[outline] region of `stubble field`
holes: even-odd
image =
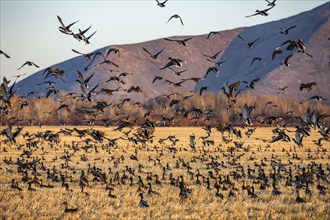
[[[136,143],[127,139],[134,136],[135,129],[126,136],[113,128],[93,127],[93,130],[105,132],[103,142],[95,142],[90,134],[80,137],[75,131],[70,134],[59,133],[60,143],[52,143],[48,137],[65,128],[59,127],[24,127],[20,136],[16,138],[16,144],[1,142],[0,157],[0,215],[2,219],[149,219],[326,219],[330,219],[329,142],[325,140],[320,147],[313,143],[322,136],[314,129],[310,135],[304,138],[304,147],[298,147],[293,141],[269,143],[274,135],[271,128],[257,128],[249,138],[243,133],[248,130],[240,128],[243,137],[239,139],[226,133],[222,134],[214,128],[207,139],[207,132],[200,127],[184,127],[178,128],[156,127],[152,143]],[[144,201],[149,204],[149,208],[141,208],[139,195],[142,191]],[[195,149],[189,146],[191,134],[195,135]],[[65,201],[69,208],[77,208],[77,211],[65,212]],[[304,202],[297,202],[297,189]],[[211,144],[203,146],[203,137]],[[110,141],[120,137],[112,147]],[[225,144],[223,137],[232,141]],[[76,127],[81,131],[89,127]],[[274,189],[282,193],[275,196]],[[291,138],[296,134],[287,132]],[[184,187],[184,196],[179,190]],[[242,146],[238,146],[240,142],[245,142]],[[2,142],[6,137],[0,136]]]

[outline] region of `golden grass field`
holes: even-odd
[[[222,134],[214,128],[209,139],[216,141],[214,145],[204,147],[199,137],[206,136],[206,132],[200,127],[183,127],[177,128],[157,127],[154,134],[154,141],[144,146],[140,144],[136,145],[126,140],[118,140],[118,146],[111,147],[107,146],[107,141],[95,144],[97,149],[91,148],[84,150],[85,143],[78,143],[81,139],[74,134],[70,137],[60,133],[61,144],[51,144],[44,140],[40,140],[37,148],[33,148],[31,157],[20,156],[27,146],[17,146],[27,141],[23,139],[23,134],[27,131],[31,134],[48,130],[56,132],[63,127],[24,127],[22,133],[16,140],[18,145],[1,144],[0,155],[0,212],[1,219],[180,219],[330,219],[329,148],[329,142],[324,142],[322,147],[317,146],[312,142],[321,136],[313,129],[312,135],[304,138],[304,148],[299,148],[292,142],[286,142],[266,143],[255,138],[271,140],[273,135],[270,128],[258,128],[248,139],[244,134],[241,140],[232,137],[233,141],[245,141],[243,147],[234,149],[233,156],[229,156],[228,146],[234,146],[233,142],[227,144],[221,139]],[[195,175],[192,180],[186,169],[188,161],[194,175],[199,171],[206,178],[211,168],[205,165],[211,161],[211,156],[219,163],[224,162],[224,166],[219,166],[218,174],[213,170],[214,176],[225,176],[235,171],[238,164],[242,165],[246,174],[248,165],[257,171],[253,175],[258,176],[256,165],[260,164],[263,158],[265,174],[269,175],[273,170],[271,164],[273,159],[284,164],[291,162],[293,177],[304,167],[313,162],[321,164],[328,179],[319,183],[326,187],[326,195],[319,195],[317,188],[318,180],[314,179],[314,184],[309,187],[312,192],[311,196],[306,195],[304,187],[300,191],[300,196],[307,201],[304,203],[297,203],[295,186],[284,187],[285,179],[279,179],[278,187],[282,194],[276,196],[272,195],[272,183],[269,179],[270,186],[263,190],[259,189],[259,184],[246,177],[235,179],[230,176],[238,191],[234,191],[236,197],[228,197],[229,190],[220,190],[224,198],[215,197],[216,191],[214,187],[215,180],[210,177],[211,189],[207,189],[206,184],[201,176],[201,185],[197,185]],[[142,177],[143,182],[147,186],[147,172],[160,175],[161,185],[154,184],[155,180],[153,175],[151,180],[153,189],[161,195],[147,195],[148,188],[141,188],[144,192],[144,199],[149,203],[149,208],[139,208],[138,175]],[[17,158],[32,161],[36,157],[40,158],[45,170],[39,162],[36,170],[28,169],[28,175],[30,179],[25,183],[22,179],[23,174],[18,172]],[[93,175],[88,172],[88,164],[102,169],[106,174],[108,184],[115,189],[111,192],[118,198],[109,198],[105,182],[93,182]],[[174,179],[183,174],[186,187],[192,189],[191,195],[181,203],[179,195],[180,189],[176,186],[172,186],[169,179],[171,172]],[[127,166],[135,170],[134,175],[125,172],[128,177],[133,177],[133,187],[128,178],[123,182],[110,181],[110,177],[114,180],[116,171],[122,176]],[[62,182],[56,182],[48,178],[46,169],[56,170],[55,174],[66,176],[65,181],[70,188],[62,187]],[[175,135],[179,140],[176,144],[177,153],[170,152],[167,147],[173,147],[171,142],[167,140],[162,143],[158,143],[159,138],[165,138],[170,135]],[[105,136],[109,138],[115,138],[123,136],[121,132],[113,131],[113,128],[93,127],[94,129],[106,132]],[[35,176],[46,185],[50,184],[55,188],[42,188],[37,183],[31,184],[35,191],[28,190],[28,181],[32,181]],[[89,186],[85,186],[82,193],[78,182],[83,169],[89,180]],[[259,198],[252,198],[248,195],[247,190],[242,190],[242,179],[246,185],[255,186],[255,193]],[[189,136],[193,132],[196,136],[196,152],[189,147]],[[65,214],[63,202],[68,202],[70,208],[78,208],[77,212]],[[12,188],[11,184],[12,178],[17,181],[22,191]],[[166,180],[162,180],[163,169],[168,162],[169,166],[166,170]],[[70,154],[70,159],[66,162],[63,155]],[[130,159],[131,155],[136,155],[139,161]],[[143,165],[142,172],[138,172],[139,163]],[[76,153],[72,148],[72,141],[75,141]],[[80,160],[84,154],[89,161]],[[296,154],[301,159],[294,159],[292,154]],[[234,161],[239,154],[245,154]],[[12,163],[4,162],[10,159],[12,157]],[[292,138],[296,133],[288,133]],[[1,140],[5,140],[5,136],[0,136]],[[77,127],[82,130],[88,127]]]

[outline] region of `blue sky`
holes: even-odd
[[[154,0],[148,0],[88,1],[18,1],[12,0],[8,1],[0,0],[1,18],[1,28],[0,49],[9,54],[12,58],[7,60],[1,55],[1,78],[6,75],[9,79],[14,75],[26,73],[25,77],[37,71],[34,67],[27,66],[18,71],[17,69],[27,60],[35,62],[42,69],[52,65],[76,56],[70,49],[74,49],[86,53],[109,45],[135,43],[176,35],[191,35],[206,34],[211,31],[231,29],[239,27],[250,26],[284,18],[312,9],[329,1],[325,0],[277,0],[275,6],[267,17],[259,16],[248,18],[244,17],[254,13],[256,9],[262,10],[267,8],[267,2],[263,0],[248,1],[218,0],[207,1],[199,0],[169,0],[164,8],[160,8]],[[83,29],[92,24],[91,30],[87,33],[97,32],[91,39],[91,44],[87,45],[59,32],[59,23],[56,17],[58,14],[66,24],[79,20],[72,28],[76,32],[79,28]],[[184,27],[177,20],[173,20],[166,24],[167,20],[174,14],[178,14],[183,18]]]

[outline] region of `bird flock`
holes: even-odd
[[[147,200],[151,197],[167,197],[154,188],[169,187],[178,192],[179,203],[183,205],[193,197],[196,190],[205,189],[213,196],[221,200],[236,197],[242,193],[257,201],[262,193],[270,191],[269,197],[283,194],[283,190],[292,189],[295,193],[295,203],[305,203],[312,197],[326,196],[329,191],[330,166],[319,161],[321,159],[330,160],[329,147],[330,128],[327,123],[330,114],[307,108],[302,115],[294,115],[294,112],[288,112],[285,118],[280,117],[255,115],[256,104],[237,106],[237,100],[242,92],[241,84],[252,91],[261,79],[257,78],[249,81],[228,82],[221,88],[228,102],[226,111],[240,109],[234,116],[238,126],[228,123],[220,123],[216,126],[208,124],[201,128],[206,136],[198,136],[186,130],[187,139],[186,146],[173,134],[158,139],[154,136],[157,126],[175,124],[182,119],[211,122],[214,116],[212,109],[192,107],[188,109],[183,107],[184,102],[196,95],[201,97],[208,89],[207,85],[202,87],[196,92],[186,95],[174,92],[154,98],[168,100],[163,107],[174,112],[175,117],[153,116],[153,109],[148,110],[142,118],[133,118],[127,115],[115,120],[108,117],[102,117],[107,108],[122,109],[126,102],[144,108],[144,104],[125,97],[117,104],[104,102],[99,97],[111,95],[119,91],[129,93],[143,93],[143,86],[131,85],[127,90],[121,87],[110,89],[107,85],[113,81],[125,86],[125,78],[134,74],[125,72],[91,86],[96,74],[85,75],[90,65],[113,67],[110,71],[116,72],[119,65],[112,61],[113,56],[121,57],[119,48],[111,48],[104,52],[82,53],[72,48],[72,52],[80,55],[90,62],[82,71],[76,70],[76,82],[79,86],[81,92],[65,94],[65,99],[56,100],[59,104],[51,114],[65,111],[70,115],[75,111],[81,116],[98,120],[106,127],[113,126],[113,131],[121,134],[117,137],[109,137],[105,131],[93,127],[82,129],[78,127],[62,128],[57,132],[49,130],[32,133],[24,123],[29,124],[35,119],[30,118],[27,123],[17,118],[10,118],[1,132],[1,144],[4,154],[14,149],[22,153],[17,157],[5,157],[1,166],[15,168],[15,172],[19,177],[8,180],[11,190],[21,192],[25,190],[35,192],[43,188],[50,190],[60,187],[74,194],[73,186],[77,186],[81,189],[79,193],[89,196],[86,190],[94,184],[100,184],[111,200],[119,199],[120,195],[113,194],[119,186],[136,189],[137,205],[141,208],[151,207]],[[188,81],[196,83],[207,78],[210,73],[221,78],[221,66],[226,64],[227,60],[218,60],[222,51],[218,50],[215,54],[203,54],[206,60],[213,64],[206,71],[204,77],[183,78],[177,83],[158,75],[152,80],[152,84],[162,82],[177,87]],[[304,54],[312,59],[302,39],[286,40],[272,51],[272,60],[279,59],[282,65],[290,66],[289,60],[293,57],[295,52]],[[0,89],[0,104],[1,119],[12,114],[13,100],[20,88],[16,86],[17,79],[25,74],[15,75],[13,83],[4,76]],[[48,67],[43,70],[44,81],[38,85],[48,85],[44,98],[56,97],[60,92],[56,86],[65,82],[68,76],[65,71],[56,67]],[[75,32],[71,29],[78,25],[79,20],[66,25],[58,15],[60,32],[88,45],[96,32],[88,33],[92,26]],[[167,62],[159,67],[159,72],[169,69],[179,78],[188,70],[182,68],[184,60],[176,57],[168,57]],[[282,143],[288,144],[290,149],[281,149],[294,163],[290,161],[285,162],[273,153],[257,161],[252,155],[274,151],[277,143],[280,147]],[[303,160],[296,152],[307,147],[304,140],[311,137],[315,132],[319,137],[312,142],[317,151],[308,152],[308,161],[300,164]],[[65,150],[60,158],[56,156],[53,161],[61,161],[61,167],[51,167],[51,163],[44,158],[48,148]],[[272,136],[266,139],[253,137],[257,129],[256,125],[272,127]],[[268,7],[245,17],[267,16],[276,5],[276,1],[266,1]],[[37,92],[32,91],[25,96],[19,96],[20,111],[32,104],[29,96],[36,97]],[[158,50],[142,47],[142,52],[153,60],[157,60],[166,48]],[[238,33],[237,37],[248,49],[252,49],[261,39],[251,39]],[[303,82],[299,87],[299,91],[308,93],[318,86],[316,82]],[[178,44],[183,47],[187,47],[193,37],[179,39],[164,38],[165,41]],[[88,157],[91,152],[97,154],[108,154],[108,159],[94,162]],[[81,211],[80,207],[69,208],[69,200],[62,203],[64,213],[73,213]],[[113,154],[123,142],[132,154]],[[296,25],[280,29],[279,34],[288,35],[296,28]],[[300,102],[321,101],[327,100],[318,94]],[[36,68],[41,67],[32,61],[27,61],[16,70],[29,66]],[[247,146],[244,141],[253,139],[262,143],[255,147]],[[183,19],[177,14],[173,14],[166,23],[176,19],[184,26]],[[263,61],[263,57],[255,57],[251,62],[251,66]],[[62,138],[68,136],[73,138],[72,144],[63,143]],[[164,8],[169,2],[156,0],[157,6]],[[221,32],[211,31],[205,40]],[[0,51],[6,59],[12,58],[7,53]],[[69,106],[67,100],[73,100],[76,106]],[[253,161],[246,167],[240,161]],[[141,157],[142,153],[149,154],[147,158]],[[300,191],[305,191],[305,196],[301,197]],[[79,162],[73,163],[74,158],[79,158]],[[266,106],[275,104],[269,101]],[[278,89],[283,92],[287,87]],[[79,164],[83,169],[75,168]],[[0,174],[5,171],[0,167]],[[293,128],[286,127],[293,124]],[[192,154],[187,157],[186,152]]]

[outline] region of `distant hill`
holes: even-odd
[[[68,92],[80,92],[79,83],[76,82],[76,70],[81,71],[85,78],[94,72],[94,76],[89,83],[90,88],[99,83],[98,91],[102,88],[113,89],[122,86],[125,90],[133,85],[142,87],[142,93],[128,93],[124,91],[116,92],[112,97],[117,100],[127,97],[131,97],[141,101],[174,91],[181,92],[196,91],[203,86],[207,86],[209,91],[218,92],[227,81],[232,82],[239,80],[250,81],[257,77],[261,78],[252,93],[257,94],[263,94],[278,95],[278,88],[289,86],[283,95],[287,97],[305,99],[316,94],[329,99],[330,95],[329,85],[330,81],[329,63],[330,59],[330,23],[329,19],[330,11],[330,3],[327,3],[312,10],[284,19],[255,26],[222,31],[218,34],[212,35],[207,40],[208,34],[196,36],[187,42],[185,47],[176,42],[172,42],[161,39],[135,44],[123,45],[112,45],[97,50],[105,55],[110,47],[120,49],[120,56],[111,53],[107,58],[117,64],[119,68],[107,64],[97,65],[104,60],[98,55],[86,72],[84,68],[90,63],[82,55],[51,66],[65,71],[68,77],[64,77],[65,82],[54,78],[43,79],[42,70],[18,82],[18,86],[22,86],[18,93],[25,95],[32,91],[39,92],[39,95],[46,94],[47,85],[36,85],[47,80],[53,80],[58,82],[57,89]],[[293,57],[289,61],[290,67],[282,65],[280,59],[271,59],[273,50],[287,40],[297,40],[301,38],[305,44],[306,50],[313,58],[301,53],[286,51],[283,45],[284,56],[293,53]],[[196,84],[191,81],[183,82],[179,88],[160,80],[152,84],[153,79],[157,76],[175,82],[192,77],[204,77],[208,67],[215,67],[214,63],[207,61],[204,55],[213,55],[221,50],[222,51],[216,61],[226,61],[220,68],[220,73],[218,78],[212,72],[203,80]],[[183,59],[183,66],[175,70],[188,70],[179,76],[169,69],[159,70],[169,61],[168,57]],[[315,90],[308,93],[299,91],[299,84],[315,81],[318,85]],[[112,76],[118,76],[121,72],[133,73],[121,79],[126,83],[124,85],[114,81],[104,83]],[[250,41],[260,38],[251,48],[247,48],[244,42],[238,38],[238,34]],[[165,48],[156,60],[152,59],[143,49],[143,47],[152,52],[156,52]],[[280,28],[287,28],[293,25],[297,26],[290,30],[288,35],[281,34]],[[256,61],[251,66],[251,62],[254,57],[262,57],[262,62]],[[190,36],[167,37],[173,39],[185,39]],[[247,91],[245,84],[241,83],[242,92]]]

